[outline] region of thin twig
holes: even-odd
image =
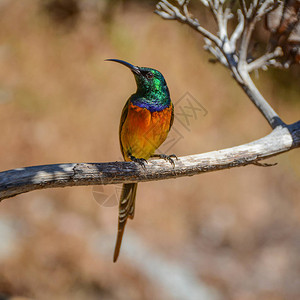
[[[267,65],[269,65],[272,61],[272,59],[279,57],[283,55],[283,52],[281,48],[279,47],[278,47],[271,53],[267,53],[253,61],[247,65],[247,70],[249,73],[256,69],[258,69],[262,68]]]
[[[226,67],[231,71],[233,77],[243,89],[251,100],[257,107],[266,119],[272,128],[284,124],[283,122],[257,89],[248,73],[259,68],[265,68],[269,65],[276,65],[275,57],[279,56],[278,50],[273,53],[267,53],[260,58],[252,62],[248,62],[248,56],[249,46],[254,28],[260,17],[265,14],[264,9],[273,9],[276,1],[271,0],[261,1],[254,0],[251,4],[248,9],[244,0],[240,0],[241,9],[237,10],[239,22],[232,34],[230,39],[228,38],[227,25],[228,20],[232,17],[232,12],[229,6],[225,6],[223,1],[214,1],[210,0],[204,2],[208,7],[214,17],[217,21],[218,29],[218,37],[201,26],[196,18],[192,18],[186,3],[183,6],[183,12],[178,8],[170,3],[166,0],[163,0],[158,3],[156,13],[166,19],[175,19],[190,26],[205,37],[205,49],[209,51]],[[237,44],[240,47],[237,49]]]
[[[246,5],[245,0],[239,0],[242,13],[243,13],[245,20],[247,17],[247,9]]]
[[[209,39],[215,44],[220,47],[221,47],[221,40],[216,36],[211,33],[200,25],[198,20],[195,18],[191,18],[190,16],[182,14],[179,9],[172,5],[166,0],[162,0],[157,4],[157,8],[154,12],[159,15],[163,18],[166,19],[170,19],[168,16],[171,16],[173,20],[174,19],[178,20],[179,22],[188,24],[191,27],[195,30],[199,32],[205,37]],[[167,7],[167,11],[162,11],[165,7]],[[172,12],[168,13],[171,8]],[[166,14],[168,14],[168,15],[166,18]]]
[[[243,14],[241,10],[239,9],[237,10],[238,18],[238,24],[235,29],[231,36],[230,41],[230,42],[232,49],[236,49],[236,45],[238,40],[241,36],[242,32],[244,28],[244,21],[245,19]]]

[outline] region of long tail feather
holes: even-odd
[[[128,218],[129,218],[133,219],[134,215],[135,207],[135,202],[137,187],[137,183],[132,183],[128,184],[124,184],[122,188],[122,191],[119,204],[119,211],[118,230],[117,237],[114,254],[113,261],[116,262],[118,258],[122,241],[122,239],[125,228],[126,223]]]

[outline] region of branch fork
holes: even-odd
[[[282,120],[257,89],[249,74],[254,70],[265,69],[269,66],[277,66],[276,58],[283,55],[282,49],[278,47],[272,51],[268,51],[260,57],[253,60],[249,56],[249,47],[253,31],[257,23],[266,15],[278,7],[278,1],[274,0],[258,1],[259,0],[252,1],[248,8],[244,0],[239,0],[240,6],[237,12],[238,23],[230,37],[227,26],[229,21],[234,15],[230,6],[230,1],[214,1],[212,0],[200,1],[209,8],[218,26],[218,31],[216,35],[202,27],[197,19],[192,17],[188,10],[186,1],[178,1],[178,7],[174,6],[167,0],[162,0],[157,5],[157,9],[155,12],[163,18],[169,20],[176,20],[186,24],[193,29],[204,36],[205,48],[223,65],[230,70],[233,77],[242,88],[253,103],[259,110],[273,129],[280,125],[285,125]]]

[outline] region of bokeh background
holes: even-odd
[[[246,300],[269,299],[300,299],[300,166],[299,149],[270,159],[279,165],[266,168],[251,166],[185,178],[139,184],[135,220],[128,222],[119,259],[116,264],[111,263],[117,228],[117,210],[116,201],[121,186],[91,187],[78,187],[37,191],[2,201],[0,207],[0,300],[18,296],[27,299],[230,299]],[[208,62],[209,55],[203,51],[201,37],[183,25],[161,19],[153,13],[156,1],[36,0],[11,1],[0,0],[0,169],[4,170],[33,165],[73,162],[102,162],[119,160],[121,156],[119,148],[118,133],[119,119],[123,105],[135,88],[133,76],[125,67],[103,60],[107,58],[120,58],[137,65],[157,68],[165,75],[177,113],[194,99],[207,112],[190,119],[188,128],[182,126],[180,117],[176,117],[169,152],[182,156],[235,146],[261,137],[271,132],[268,124],[222,66]],[[285,122],[290,123],[299,120],[300,102],[299,66],[287,71],[272,70],[255,77],[257,85]],[[202,13],[203,21],[209,28],[213,22],[208,15]],[[258,37],[263,39],[265,33],[260,31]]]

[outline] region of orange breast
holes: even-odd
[[[151,112],[145,108],[141,108],[130,103],[128,109],[127,117],[123,125],[121,132],[121,146],[123,150],[125,160],[130,160],[129,155],[133,155],[134,157],[148,159],[154,152],[165,140],[169,131],[170,123],[172,115],[172,108],[171,106],[159,112]]]

